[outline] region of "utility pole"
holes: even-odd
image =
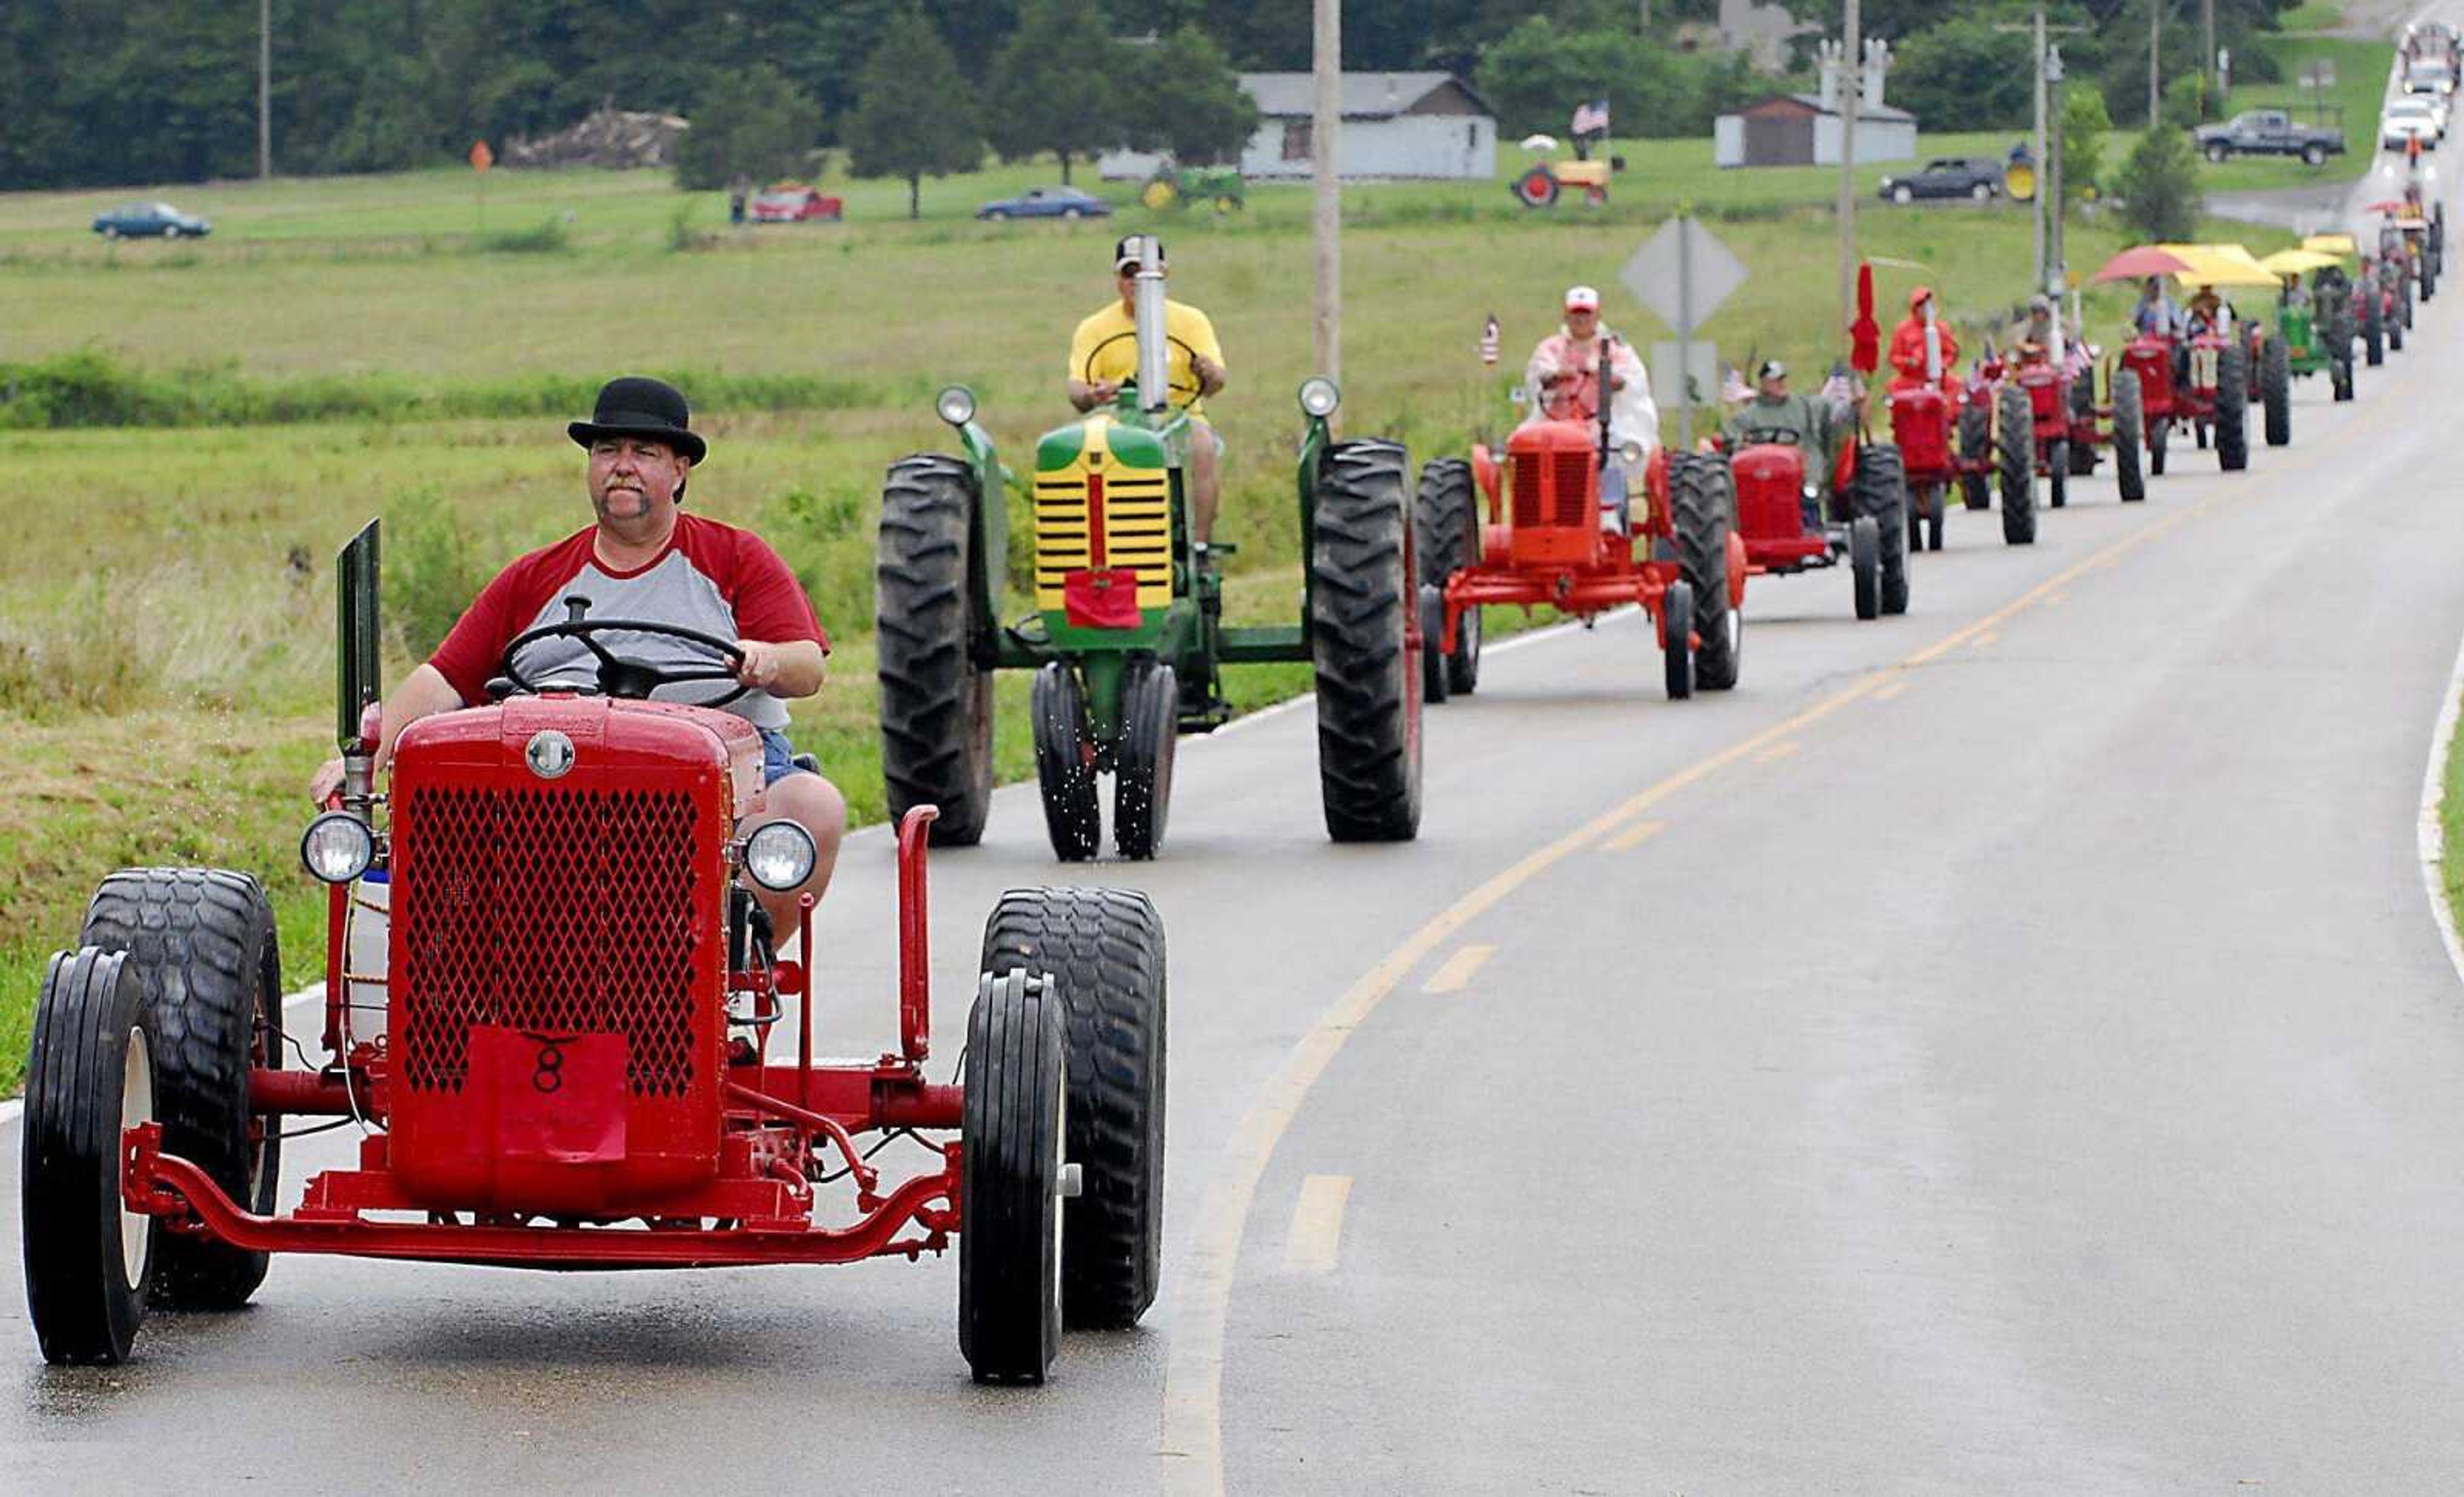
[[[2214,0],[2201,0],[2203,48],[2201,65],[2201,76],[2209,80],[2211,98],[2221,86],[2217,72],[2217,51],[2214,15]]]
[[[2159,127],[2161,121],[2161,24],[2163,0],[2150,0],[2150,20],[2148,64],[2149,69],[2147,128],[2152,131]]]
[[[257,133],[258,175],[260,180],[271,179],[270,84],[271,33],[271,0],[259,0],[259,43],[258,50]]]
[[[2033,206],[2034,284],[2041,289],[2046,283],[2048,265],[2046,187],[2047,162],[2047,111],[2046,41],[2044,10],[2040,4],[2035,8],[2032,20],[2032,69],[2034,76],[2034,165],[2037,177]]]
[[[1845,0],[1839,92],[1840,113],[1838,220],[1838,328],[1845,336],[1857,315],[1855,292],[1858,256],[1856,231],[1855,137],[1862,72],[1859,0]]]
[[[1315,368],[1327,378],[1340,382],[1340,195],[1338,149],[1341,111],[1340,0],[1314,0],[1314,117],[1312,132],[1314,185],[1313,234],[1315,253],[1313,345]]]
[[[2066,119],[2061,87],[2065,71],[2057,47],[2048,47],[2039,73],[2050,90],[2054,128],[2048,146],[2046,181],[2041,187],[2039,196],[2048,206],[2050,229],[2046,273],[2041,279],[2048,294],[2058,299],[2068,278],[2064,234],[2064,123]]]

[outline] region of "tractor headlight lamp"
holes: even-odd
[[[1812,482],[1808,482],[1803,485],[1801,493],[1804,499],[1812,500],[1820,496],[1817,485]]]
[[[1633,465],[1641,463],[1645,454],[1645,448],[1639,440],[1628,439],[1618,448],[1618,455],[1626,464]]]
[[[316,818],[308,826],[301,841],[301,859],[308,871],[320,881],[338,886],[357,880],[372,865],[376,851],[374,834],[365,823],[343,811],[330,811]]]
[[[1331,415],[1340,404],[1340,391],[1334,382],[1322,376],[1315,376],[1304,381],[1299,387],[1298,402],[1304,413],[1312,418],[1323,419]]]
[[[974,419],[977,408],[977,402],[972,390],[963,385],[952,385],[942,389],[935,398],[935,410],[940,419],[954,427],[963,427]]]
[[[791,821],[772,821],[756,829],[744,844],[742,858],[745,870],[758,885],[773,892],[784,892],[801,886],[813,872],[819,852],[812,837],[803,826]]]

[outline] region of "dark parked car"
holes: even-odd
[[[1037,187],[1018,197],[987,203],[976,210],[976,218],[996,221],[1013,218],[1054,217],[1068,219],[1109,216],[1111,210],[1107,202],[1072,187]]]
[[[2328,156],[2345,154],[2346,143],[2341,129],[2299,125],[2283,110],[2244,111],[2226,123],[2197,127],[2194,133],[2195,145],[2210,163],[2220,163],[2237,155],[2294,155],[2312,166],[2321,165]]]
[[[1989,158],[1944,158],[1927,163],[1922,169],[1906,177],[1884,176],[1880,185],[1880,195],[1886,200],[1903,204],[1922,198],[1967,198],[1982,203],[2002,194],[2002,162]]]
[[[166,238],[201,237],[210,232],[211,225],[207,219],[181,212],[164,202],[127,204],[99,215],[93,221],[93,231],[106,238],[159,236]]]

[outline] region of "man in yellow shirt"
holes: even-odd
[[[1193,540],[1201,545],[1209,539],[1218,500],[1221,446],[1203,413],[1202,400],[1222,391],[1227,381],[1222,356],[1211,320],[1196,307],[1166,301],[1168,401],[1189,414]],[[1137,361],[1133,309],[1136,270],[1146,245],[1146,235],[1132,234],[1116,242],[1113,257],[1118,299],[1085,319],[1073,335],[1067,373],[1067,396],[1077,409],[1087,412],[1114,400],[1124,382],[1134,378]],[[1163,264],[1163,245],[1155,240],[1157,263]]]

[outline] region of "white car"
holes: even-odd
[[[2445,61],[2431,59],[2414,61],[2405,72],[2405,86],[2407,93],[2446,95],[2453,93],[2455,86],[2454,73]]]
[[[2443,142],[2449,123],[2449,110],[2443,96],[2411,96],[2389,101],[2385,108],[2381,134],[2384,140],[2390,135],[2393,122],[2400,120],[2417,120],[2427,122],[2434,139]]]
[[[2441,138],[2435,118],[2427,112],[2399,113],[2391,109],[2383,118],[2380,132],[2382,148],[2391,151],[2404,151],[2411,140],[2418,139],[2424,150],[2435,150]]]

